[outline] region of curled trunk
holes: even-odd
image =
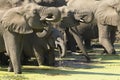
[[[48,7],[50,8],[46,8],[45,11],[44,9],[42,13],[41,11],[40,17],[41,15],[41,20],[45,20],[51,22],[56,22],[60,21],[61,17],[61,12],[59,11],[60,10],[54,7]]]

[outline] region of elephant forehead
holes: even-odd
[[[24,5],[24,9],[29,11],[33,11],[34,9],[38,9],[42,6],[40,6],[34,3],[31,3]]]
[[[114,8],[117,3],[118,0],[113,0],[112,2],[112,0],[110,0],[111,2],[105,2],[100,5],[99,6],[95,14],[96,17],[98,21],[102,24],[104,24],[116,26],[118,25],[118,20],[119,22],[120,17],[116,11],[116,9]],[[114,3],[113,1],[115,1]],[[119,0],[119,1],[120,1],[120,0]]]

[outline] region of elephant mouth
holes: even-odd
[[[41,23],[44,27],[46,27],[50,26],[50,22],[46,21],[47,20],[42,20]]]

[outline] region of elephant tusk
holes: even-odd
[[[84,22],[84,20],[82,19],[78,20],[81,22]]]
[[[45,20],[50,21],[51,21],[55,20],[55,16],[52,16],[52,18],[47,18],[46,16]]]

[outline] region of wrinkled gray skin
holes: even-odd
[[[48,20],[40,21],[40,18],[42,18],[42,10],[44,9],[44,11],[49,11],[49,9],[51,10],[51,8],[44,8],[43,7],[33,3],[29,3],[31,4],[27,4],[19,7],[12,8],[6,11],[2,11],[1,9],[1,14],[2,14],[0,18],[1,18],[1,23],[0,25],[3,27],[0,27],[1,37],[3,36],[3,40],[2,37],[0,40],[3,41],[4,39],[5,46],[4,48],[4,45],[0,45],[1,51],[5,51],[5,48],[7,52],[10,57],[11,63],[10,70],[8,71],[11,71],[13,65],[13,69],[16,74],[20,74],[22,72],[21,69],[20,56],[22,51],[23,45],[23,39],[25,35],[25,34],[29,34],[34,32],[34,29],[43,29],[43,27],[48,27],[49,25],[50,24],[44,22]],[[47,17],[44,19],[49,19],[49,21],[52,20],[52,22],[56,21],[56,14],[55,17],[53,13],[54,19],[54,21],[51,16],[51,18],[47,18]],[[50,12],[55,12],[53,11],[52,11]],[[48,14],[53,14],[51,13],[50,13]]]
[[[64,56],[65,54],[66,48],[61,34],[58,30],[53,28],[49,27],[50,28],[41,32],[38,32],[30,34],[25,36],[24,40],[23,55],[25,60],[24,61],[26,61],[26,59],[30,58],[34,56],[36,56],[37,60],[39,65],[42,65],[53,66],[55,62],[55,50],[57,47],[61,47],[59,48],[63,50],[60,50],[61,54],[59,55]],[[48,33],[45,35],[44,36],[42,32],[44,32],[45,31]],[[38,55],[35,55],[36,54]]]

